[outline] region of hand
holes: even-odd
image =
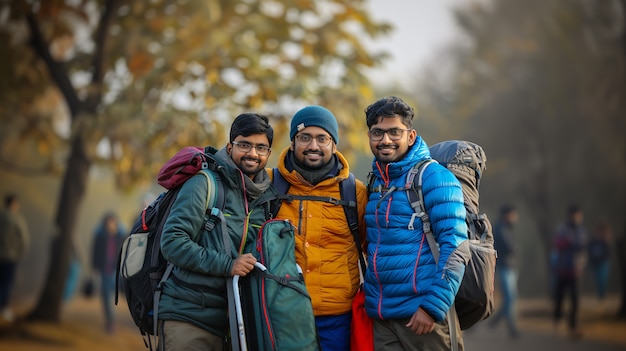
[[[235,260],[231,270],[231,275],[233,276],[238,275],[242,277],[247,275],[251,271],[254,269],[254,265],[257,261],[255,257],[252,254],[248,253],[240,256]]]
[[[420,307],[413,315],[409,321],[406,325],[406,327],[412,330],[416,334],[420,335],[429,333],[433,331],[435,324],[433,319]]]

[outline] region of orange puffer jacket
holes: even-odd
[[[358,263],[358,252],[342,206],[322,201],[296,199],[290,203],[284,200],[276,217],[290,219],[296,227],[296,260],[303,270],[306,286],[311,298],[315,316],[344,314],[351,311],[351,304],[360,282]],[[342,166],[337,177],[326,179],[313,186],[294,170],[290,171],[285,167],[285,161],[289,148],[282,151],[277,168],[290,185],[288,192],[294,195],[307,195],[340,198],[339,182],[349,176],[349,166],[345,157],[336,151],[337,157]],[[357,178],[357,204],[362,243],[365,237],[365,226],[363,217],[368,199],[366,186]],[[269,170],[270,177],[273,172]]]

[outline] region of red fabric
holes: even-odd
[[[202,164],[205,160],[204,149],[199,147],[192,146],[188,146],[183,148],[165,163],[159,172],[157,179],[157,183],[167,189],[172,189],[182,184],[202,169]]]
[[[373,332],[373,323],[371,318],[367,314],[364,307],[365,299],[365,294],[361,287],[356,294],[352,304],[351,340],[351,351],[374,351]]]

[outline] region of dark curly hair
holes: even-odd
[[[373,125],[378,123],[380,118],[400,116],[404,125],[408,128],[412,128],[412,120],[414,116],[414,109],[400,98],[393,96],[382,98],[368,106],[365,110],[366,122],[369,130]]]

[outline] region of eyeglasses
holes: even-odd
[[[394,128],[386,130],[375,128],[376,129],[371,129],[368,133],[371,140],[374,141],[379,141],[383,139],[385,134],[387,134],[391,140],[397,140],[401,139],[405,131],[410,131],[411,129]]]
[[[239,150],[240,151],[246,153],[251,152],[252,148],[256,148],[256,153],[260,156],[266,156],[270,153],[271,149],[271,148],[265,145],[253,145],[247,142],[238,142],[234,141],[230,144],[236,145]]]
[[[318,145],[324,147],[329,145],[332,139],[332,138],[326,135],[318,135],[314,137],[313,136],[309,134],[303,133],[304,134],[299,134],[295,136],[296,141],[301,145],[310,145],[314,138],[315,139]]]

